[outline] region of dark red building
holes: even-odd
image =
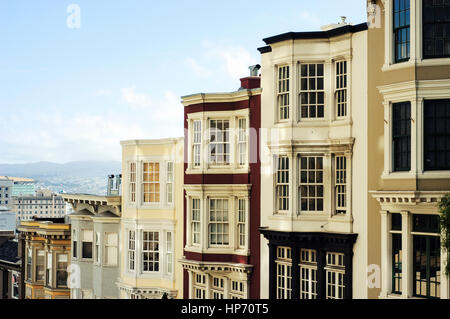
[[[258,75],[259,65],[250,67],[251,75],[241,79],[241,88],[235,92],[225,93],[196,94],[182,97],[184,108],[185,141],[184,208],[184,257],[182,261],[184,272],[184,298],[197,299],[260,298],[260,235],[258,229],[260,225],[260,173],[259,150],[259,132],[261,121],[261,99],[260,79]]]

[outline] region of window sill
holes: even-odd
[[[381,70],[384,72],[387,72],[397,70],[414,67],[415,65],[414,60],[410,58],[408,61],[387,64],[387,63],[383,65]]]
[[[197,174],[247,174],[251,171],[249,166],[240,167],[226,166],[223,166],[219,167],[199,168],[193,169],[188,167],[185,171],[186,175]]]
[[[426,171],[421,173],[417,173],[413,171],[401,172],[383,172],[381,178],[386,180],[393,179],[393,180],[398,179],[450,179],[450,169],[449,171],[441,170],[442,171],[437,170],[435,171]]]
[[[203,248],[203,249],[197,246],[185,246],[184,249],[185,251],[190,252],[202,254],[222,254],[233,255],[248,256],[250,255],[250,251],[246,249],[240,249],[242,248],[236,249],[238,248],[234,249],[230,247],[215,247]]]

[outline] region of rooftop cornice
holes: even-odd
[[[232,92],[210,93],[198,93],[190,95],[182,96],[182,103],[184,107],[191,105],[206,103],[234,102],[245,100],[252,96],[259,95],[261,94],[262,90],[261,88],[257,88],[253,89],[245,89]]]

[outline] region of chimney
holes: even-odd
[[[258,74],[258,72],[261,67],[258,63],[249,67],[250,72],[250,76],[246,77],[240,79],[241,83],[241,87],[238,89],[241,90],[259,88],[260,88],[260,77]]]

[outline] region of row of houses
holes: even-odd
[[[21,223],[26,242],[25,297],[52,296],[45,290],[47,277],[41,265],[71,265],[70,298],[179,298],[202,299],[242,298],[315,299],[385,298],[449,298],[449,281],[444,272],[448,252],[440,245],[438,201],[450,190],[450,35],[450,5],[445,1],[422,0],[367,0],[369,23],[351,25],[343,21],[314,32],[290,32],[263,39],[266,45],[260,48],[261,64],[250,68],[251,75],[242,79],[238,91],[226,93],[200,93],[182,97],[185,133],[184,138],[122,141],[122,196],[63,195],[64,200],[73,205],[74,213],[70,214],[70,234],[62,230],[56,235],[64,252],[51,253],[48,234],[45,242],[35,242],[36,232],[44,236],[41,226]]]

